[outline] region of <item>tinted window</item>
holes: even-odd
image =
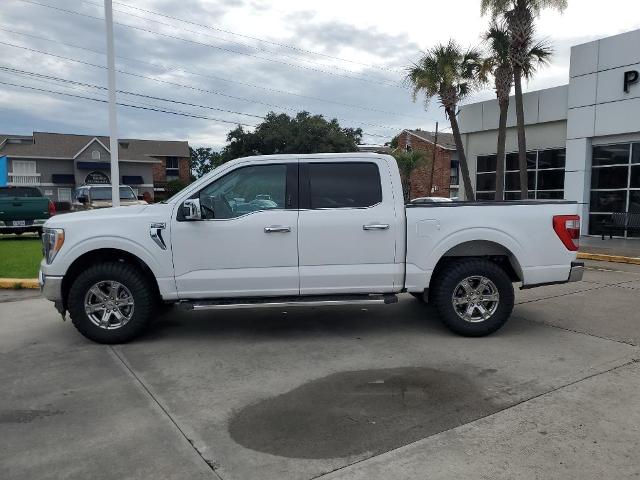
[[[600,168],[592,168],[591,185],[591,189],[627,188],[628,176],[629,170],[627,166],[616,166],[618,167]]]
[[[477,191],[495,191],[496,185],[496,173],[489,173],[485,174],[477,174]]]
[[[496,155],[489,155],[487,156],[477,156],[477,172],[492,172],[496,171]]]
[[[506,160],[505,158],[506,167],[506,171],[514,171],[519,170],[519,154],[516,152],[506,154]],[[528,170],[536,168],[536,151],[532,151],[526,153],[527,163],[527,168]]]
[[[377,165],[370,163],[357,163],[309,163],[308,168],[309,174],[310,208],[359,208],[372,206],[382,201],[382,196],[380,176]]]
[[[566,161],[566,154],[564,149],[548,150],[539,151],[538,164],[538,169],[557,168],[564,168]]]
[[[34,187],[8,187],[4,188],[0,188],[0,197],[18,197],[22,198],[29,197],[42,197],[42,193],[38,189]]]
[[[622,145],[597,146],[593,148],[592,165],[597,166],[621,164],[629,164],[630,144],[620,144]]]
[[[626,208],[627,191],[616,190],[614,191],[591,191],[590,208],[591,212],[624,212]]]
[[[505,190],[520,190],[520,172],[510,172],[505,174]],[[528,172],[528,189],[532,190],[535,189],[535,172]]]
[[[200,192],[200,199],[203,216],[208,219],[226,219],[238,217],[255,211],[285,208],[286,184],[286,165],[260,165],[239,168],[216,180]]]

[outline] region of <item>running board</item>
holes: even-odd
[[[239,309],[255,308],[292,307],[331,306],[357,304],[363,304],[367,305],[376,304],[388,304],[397,303],[399,298],[394,294],[383,294],[373,295],[366,294],[362,295],[306,296],[284,297],[264,297],[256,298],[252,297],[227,299],[199,300],[185,300],[178,303],[178,307],[186,310]]]

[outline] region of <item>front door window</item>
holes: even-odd
[[[277,209],[284,209],[285,205],[287,176],[286,171],[286,165],[258,165],[239,168],[217,180],[205,188],[199,193],[203,216],[207,219],[229,219],[239,217],[257,211]]]

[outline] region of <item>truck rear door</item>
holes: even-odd
[[[307,159],[300,166],[300,206],[298,239],[300,282],[300,294],[358,293],[381,293],[394,291],[394,279],[398,278],[397,271],[403,267],[395,263],[396,243],[398,237],[391,182],[380,180],[389,178],[388,166],[383,160],[372,158],[340,160],[329,160],[325,158]]]
[[[49,200],[37,192],[32,188],[14,187],[0,188],[0,219],[6,224],[10,226],[28,226],[33,225],[33,221],[37,219],[45,219],[49,217]]]

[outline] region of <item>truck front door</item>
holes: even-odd
[[[299,295],[299,287],[297,238],[298,230],[297,187],[297,163],[268,163],[264,164],[241,166],[215,180],[198,193],[204,221],[181,221],[179,217],[174,220],[171,232],[176,285],[179,297],[185,299],[249,296]]]

